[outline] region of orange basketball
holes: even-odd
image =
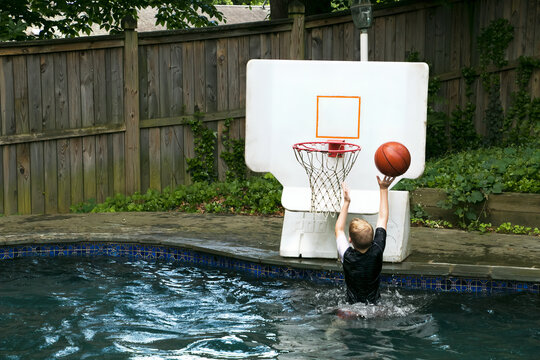
[[[374,157],[376,168],[385,175],[395,177],[404,174],[410,166],[411,158],[410,153],[404,145],[398,142],[388,142],[381,145],[377,150]]]

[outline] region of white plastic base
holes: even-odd
[[[318,258],[337,259],[337,251],[334,230],[337,216],[325,218],[323,215],[306,212],[297,212],[285,210],[280,249],[280,255],[286,257]],[[383,262],[402,262],[410,253],[409,241],[410,227],[409,193],[405,191],[389,191],[389,220],[387,228],[387,237],[386,246],[383,256]],[[355,217],[363,218],[375,228],[378,214],[349,214],[347,220],[346,233],[348,233],[348,224]]]

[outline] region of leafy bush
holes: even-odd
[[[281,202],[282,185],[270,174],[260,177],[253,177],[246,180],[238,180],[211,183],[203,182],[196,182],[190,185],[181,185],[172,191],[168,187],[161,192],[149,189],[145,194],[136,193],[131,196],[125,196],[120,194],[107,198],[105,202],[101,204],[90,202],[79,204],[71,208],[72,212],[125,212],[158,211],[206,212],[217,213],[278,215],[283,213]]]
[[[423,176],[415,180],[405,179],[398,184],[396,189],[407,190],[411,191],[419,187],[436,188],[444,189],[447,194],[447,200],[438,204],[441,208],[453,209],[460,220],[460,225],[464,226],[479,219],[479,212],[478,207],[491,194],[496,194],[504,192],[540,193],[540,146],[536,143],[528,146],[501,148],[480,149],[473,152],[469,151],[458,153],[442,158],[428,161]]]

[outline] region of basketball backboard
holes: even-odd
[[[311,191],[306,173],[296,160],[292,148],[294,143],[332,139],[342,139],[349,143],[360,145],[362,149],[346,181],[351,189],[351,197],[356,200],[351,202],[350,213],[371,214],[378,212],[379,194],[376,176],[380,174],[374,164],[374,153],[381,144],[390,141],[396,141],[405,145],[411,153],[411,165],[403,178],[417,178],[423,173],[425,160],[425,144],[428,74],[428,66],[424,63],[319,61],[275,60],[249,60],[247,67],[246,132],[245,158],[248,166],[252,171],[272,173],[283,186],[282,204],[286,209],[294,211],[309,211],[311,204]]]

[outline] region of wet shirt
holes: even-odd
[[[361,253],[350,246],[348,241],[343,233],[337,238],[338,252],[343,265],[344,275],[347,288],[347,302],[352,303],[360,302],[367,303],[375,303],[379,298],[380,273],[382,269],[383,252],[385,247],[386,239],[386,230],[383,228],[376,228],[375,233],[374,240],[372,245],[365,253]]]

